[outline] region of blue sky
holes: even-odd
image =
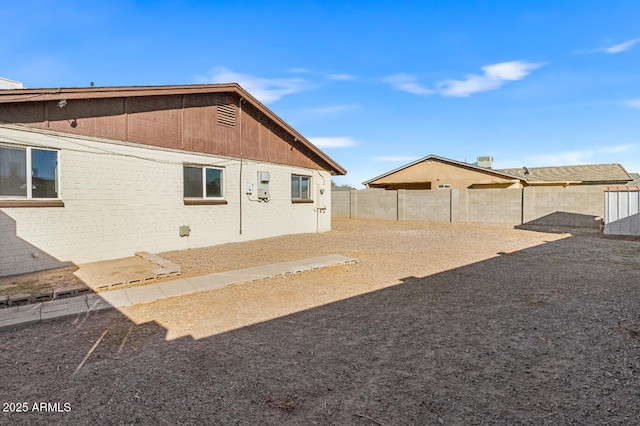
[[[94,2],[58,0],[9,2],[0,10],[0,76],[21,82],[29,88],[128,85],[154,85],[237,82],[348,170],[348,175],[333,180],[359,187],[361,182],[429,154],[473,163],[477,156],[493,155],[495,168],[603,163],[620,163],[630,172],[640,172],[640,2],[635,1],[358,1],[125,1]]]

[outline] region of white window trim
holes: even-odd
[[[24,149],[26,158],[25,164],[26,170],[26,185],[27,193],[26,197],[14,196],[4,196],[0,194],[0,200],[40,200],[44,201],[51,200],[61,200],[61,187],[60,183],[61,179],[61,169],[60,150],[51,148],[34,146],[23,146],[4,144],[0,144],[1,147],[12,149]],[[32,149],[35,149],[45,151],[52,151],[56,153],[56,166],[54,183],[57,197],[51,198],[33,198],[33,181],[32,158]]]

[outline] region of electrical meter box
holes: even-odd
[[[270,176],[269,172],[265,171],[258,171],[257,174],[258,185],[257,186],[257,193],[258,199],[263,200],[269,200],[269,186]]]

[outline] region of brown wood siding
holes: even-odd
[[[91,100],[71,100],[61,109],[56,102],[46,102],[46,114],[49,129],[62,132],[121,140],[126,140],[125,118],[124,114],[125,102],[124,98],[103,99],[99,102]]]
[[[284,141],[287,135],[285,131],[278,126],[272,124],[271,133],[271,139],[269,153],[269,160],[275,163],[287,164],[288,152],[290,145]]]
[[[251,104],[243,102],[241,112],[238,106],[240,97],[233,93],[204,93],[202,94],[149,96],[111,98],[69,99],[64,107],[60,108],[57,101],[14,103],[3,104],[0,110],[0,122],[21,124],[73,134],[132,142],[161,147],[233,157],[241,156],[239,138],[242,131],[242,156],[248,159],[309,168],[326,169],[326,163],[302,143],[296,142],[291,134]],[[219,102],[234,105],[236,116],[235,127],[218,123],[217,106]]]
[[[182,96],[178,95],[170,96],[130,98],[126,102],[127,126],[127,140],[148,145],[171,148],[182,149]]]
[[[243,104],[243,121],[242,125],[243,139],[243,157],[256,160],[269,160],[269,134],[264,132],[266,122],[266,118],[256,109],[250,105]]]
[[[216,103],[217,95],[211,94],[199,94],[190,96],[184,98],[183,123],[183,142],[182,149],[190,151],[200,152],[204,152],[212,154],[226,155],[226,142],[214,136],[217,130],[216,119],[216,110],[210,106]]]
[[[44,108],[46,103],[42,102],[34,102],[32,103],[15,103],[9,104],[0,109],[0,123],[22,123],[26,124],[37,123],[44,123],[45,119]]]
[[[299,142],[292,142],[290,147],[288,151],[288,158],[287,163],[295,166],[304,167],[309,167],[309,159],[306,147]]]

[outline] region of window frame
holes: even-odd
[[[292,203],[313,203],[312,192],[312,176],[308,175],[299,174],[291,173],[291,188],[292,190],[291,195],[291,199]],[[298,180],[298,197],[294,197],[293,190],[293,182],[294,178]],[[307,198],[303,197],[302,184],[303,180],[307,180],[308,183],[307,188]]]
[[[28,146],[15,145],[0,143],[0,148],[10,149],[24,151],[25,155],[25,175],[26,195],[4,195],[0,194],[0,207],[64,207],[61,197],[61,160],[60,149],[45,147],[26,145]],[[34,197],[33,192],[33,150],[55,152],[54,187],[56,197]]]
[[[183,166],[183,173],[182,177],[183,181],[183,199],[184,205],[204,205],[227,204],[225,197],[226,192],[225,189],[226,182],[225,175],[225,168],[220,166],[204,165],[200,164],[184,163]],[[185,190],[184,186],[185,182],[185,178],[184,173],[186,168],[191,168],[200,169],[202,178],[201,185],[202,195],[197,197],[189,197],[185,196]],[[207,169],[216,170],[221,172],[220,178],[221,182],[220,187],[220,196],[206,196],[206,173]]]

